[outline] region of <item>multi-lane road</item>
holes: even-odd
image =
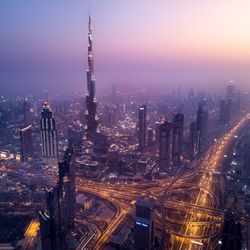
[[[221,192],[219,182],[220,178],[221,166],[224,156],[233,142],[235,137],[250,119],[250,114],[246,114],[239,122],[220,138],[215,141],[195,166],[188,168],[183,167],[178,173],[175,178],[171,177],[155,181],[150,181],[139,183],[122,183],[110,184],[84,180],[77,178],[76,185],[77,191],[89,193],[95,196],[106,200],[112,203],[116,209],[115,215],[105,230],[97,237],[92,239],[94,249],[102,249],[108,241],[110,237],[121,223],[127,218],[127,215],[134,215],[135,211],[134,203],[137,198],[144,195],[149,196],[155,199],[156,208],[155,215],[155,223],[157,228],[165,232],[156,236],[161,237],[162,247],[167,245],[172,249],[212,249],[216,248],[221,230],[224,215],[224,211],[218,198]],[[27,236],[25,241],[26,247],[35,240],[35,236],[32,232],[38,231],[39,223],[33,220],[27,231]],[[87,249],[88,243],[81,242],[82,246],[81,249]]]
[[[236,136],[250,118],[250,114],[247,114],[232,128],[220,138],[215,141],[194,168],[188,169],[183,169],[176,179],[168,178],[162,180],[142,183],[118,184],[111,184],[92,182],[80,180],[77,181],[77,190],[87,192],[105,199],[114,204],[117,208],[117,212],[113,220],[95,243],[95,249],[102,249],[111,235],[128,214],[133,215],[135,210],[134,205],[134,201],[139,197],[143,195],[151,196],[156,202],[156,225],[160,228],[164,228],[163,241],[168,240],[168,245],[173,249],[212,249],[216,248],[220,234],[223,221],[224,211],[218,198],[219,192],[219,181],[222,161],[225,154]]]
[[[183,197],[183,203],[169,211],[169,217],[165,218],[167,225],[169,222],[169,229],[171,236],[171,249],[185,249],[189,250],[194,249],[214,249],[217,245],[223,221],[223,208],[220,203],[218,197],[220,191],[222,192],[219,185],[220,171],[223,171],[222,166],[223,158],[229,148],[235,140],[235,136],[239,133],[246,123],[250,119],[250,115],[247,114],[228,132],[213,144],[201,160],[197,168],[201,170],[199,173],[193,173],[198,177],[196,182],[193,182],[186,186],[186,190],[180,189],[174,193],[173,199],[176,197]],[[189,202],[184,202],[186,198]],[[182,194],[186,191],[186,195]],[[179,217],[175,215],[179,213]]]

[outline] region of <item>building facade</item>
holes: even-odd
[[[165,121],[165,122],[160,125],[159,146],[159,169],[160,173],[165,173],[170,163],[170,140],[172,125],[170,122]]]
[[[183,146],[183,131],[184,119],[184,115],[183,113],[179,113],[174,116],[173,125],[173,133],[172,152],[172,161],[173,165],[177,165],[175,166],[181,165],[181,161]]]
[[[20,135],[21,153],[21,161],[25,162],[30,159],[32,158],[33,154],[33,148],[32,131],[32,125],[28,125],[28,126],[21,127],[19,131]]]
[[[48,103],[49,102],[44,102],[43,108],[41,113],[40,126],[40,132],[42,148],[42,158],[46,161],[50,161],[52,160],[57,162],[58,155],[57,138],[57,133],[55,124],[55,120],[52,114],[52,111]]]
[[[135,240],[134,239],[135,245],[135,249],[138,250],[149,250],[153,249],[154,237],[154,204],[153,200],[147,197],[141,197],[137,200],[136,204],[135,222],[134,226]]]
[[[97,130],[98,122],[96,117],[97,107],[97,103],[95,95],[95,89],[94,68],[94,63],[93,42],[92,31],[91,22],[91,18],[89,15],[88,34],[88,58],[87,79],[87,92],[88,92],[86,96],[86,111],[85,115],[86,119],[86,123],[87,127],[86,126],[87,137],[92,137],[94,133],[95,134]]]
[[[75,179],[75,172],[73,156],[73,149],[67,149],[65,153],[63,161],[59,165],[59,179],[55,187],[46,189],[46,209],[39,212],[40,229],[41,243],[42,250],[64,250],[68,249],[67,238],[68,233],[74,228],[74,221],[76,210],[76,202]]]
[[[203,102],[199,102],[198,106],[196,122],[197,128],[197,154],[199,157],[203,153],[204,149],[207,139],[208,120],[208,111],[205,110],[205,105],[206,107],[205,101],[201,101]]]
[[[139,146],[139,150],[142,151],[143,151],[146,145],[146,135],[147,131],[146,118],[147,114],[146,109],[146,105],[144,105],[139,107],[138,116],[138,132]]]

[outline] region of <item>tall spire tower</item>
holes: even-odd
[[[87,131],[87,135],[88,137],[92,137],[92,135],[96,133],[98,123],[96,117],[97,104],[95,96],[95,89],[94,68],[94,60],[92,34],[91,20],[91,16],[89,14],[88,33],[88,58],[87,79],[87,90],[88,92],[86,96],[86,106],[87,110],[86,111]]]

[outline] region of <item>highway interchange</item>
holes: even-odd
[[[134,203],[137,198],[144,195],[154,197],[156,206],[155,219],[157,231],[156,232],[161,241],[160,247],[164,249],[167,247],[174,250],[179,249],[215,249],[219,243],[219,239],[224,217],[224,210],[220,200],[222,191],[219,184],[221,167],[224,156],[233,142],[235,137],[250,119],[250,114],[246,114],[242,119],[220,138],[215,141],[194,167],[182,167],[175,176],[156,181],[150,181],[138,183],[123,183],[109,184],[77,179],[77,190],[80,192],[86,192],[109,201],[117,208],[117,212],[112,221],[101,235],[95,242],[93,246],[96,249],[103,249],[109,238],[116,229],[125,219],[127,215],[133,216],[135,211]],[[164,233],[158,233],[163,229]]]
[[[78,177],[76,181],[77,192],[90,194],[108,201],[116,208],[116,213],[112,220],[104,230],[98,233],[92,232],[91,239],[87,238],[79,243],[77,249],[103,249],[108,242],[110,237],[123,222],[134,217],[135,209],[135,202],[139,196],[149,196],[155,199],[155,215],[156,235],[160,241],[160,249],[170,249],[174,250],[179,249],[189,250],[194,249],[217,249],[224,218],[224,207],[221,201],[223,189],[220,184],[222,168],[222,163],[225,155],[235,141],[235,138],[245,126],[250,119],[250,112],[242,118],[220,138],[213,143],[200,160],[188,166],[184,166],[179,169],[174,177],[167,177],[163,179],[153,181],[137,182],[123,182],[111,184],[82,179]],[[25,249],[31,249],[30,246],[36,243],[39,224],[36,220],[32,220],[25,234],[25,239],[21,242]],[[56,181],[56,175],[52,180]]]

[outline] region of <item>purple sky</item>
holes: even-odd
[[[110,92],[110,85],[115,84],[119,87],[131,86],[167,89],[180,85],[187,87],[191,86],[208,89],[223,88],[227,81],[233,79],[241,86],[248,87],[250,80],[250,13],[250,0],[213,0],[209,1],[191,0],[178,0],[174,1],[166,0],[105,0],[79,1],[57,0],[53,1],[45,0],[34,1],[30,0],[0,0],[0,78],[1,94],[14,95],[32,93],[36,94],[47,88],[52,93],[63,93],[69,91],[85,91],[86,79],[85,73],[86,65],[88,5],[91,7],[93,24],[95,59],[95,72],[97,88],[97,92],[101,93],[105,90]]]

